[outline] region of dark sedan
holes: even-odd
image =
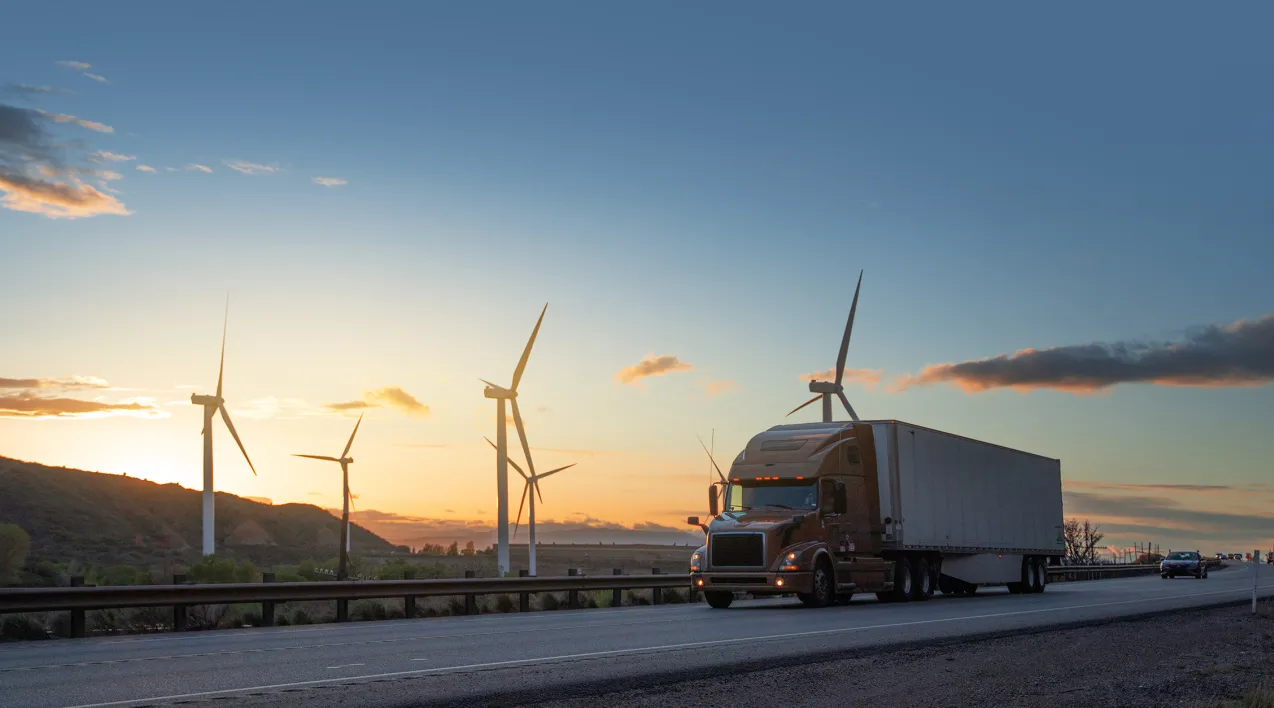
[[[1207,562],[1198,552],[1188,551],[1175,551],[1168,554],[1160,564],[1161,577],[1165,579],[1173,578],[1179,575],[1186,575],[1205,580],[1208,576]]]

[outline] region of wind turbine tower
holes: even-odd
[[[497,476],[497,566],[501,577],[507,573],[510,567],[509,554],[507,444],[505,401],[509,402],[524,454],[529,463],[530,453],[517,401],[517,389],[547,308],[546,303],[514,371],[511,385],[507,388],[482,380],[485,385],[484,396],[497,402],[496,438],[497,460],[496,470]]]
[[[510,459],[508,463],[522,476],[525,482],[514,530],[515,536],[523,510],[527,502],[529,491],[535,491],[530,495],[529,517],[528,568],[529,575],[533,577],[537,575],[536,564],[536,528],[535,519],[536,497],[543,503],[542,495],[539,486],[539,480],[575,466],[575,462],[543,473],[534,473],[533,462],[528,459],[528,465],[533,472],[529,475]],[[495,447],[497,446],[488,439],[488,443]]]
[[[227,299],[219,372],[215,396],[192,394],[191,399],[192,404],[203,406],[203,482],[202,505],[202,552],[205,557],[215,554],[215,502],[212,429],[214,416],[219,412],[225,425],[245,457],[255,477],[257,474],[228,414],[223,396],[223,384],[226,331],[228,324],[228,297]]]
[[[294,454],[294,456],[306,458],[339,463],[342,470],[343,480],[343,511],[341,523],[340,551],[338,564],[337,579],[342,580],[347,579],[348,567],[348,559],[351,548],[350,537],[350,510],[351,498],[349,480],[349,465],[355,461],[349,454],[353,442],[363,417],[361,413],[343,452],[339,458],[328,456],[301,454]]]

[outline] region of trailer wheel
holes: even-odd
[[[1048,563],[1047,558],[1038,558],[1036,567],[1038,574],[1038,593],[1043,593],[1048,585]]]
[[[1040,569],[1038,559],[1034,557],[1027,557],[1025,560],[1025,568],[1028,584],[1026,587],[1026,592],[1033,594],[1039,593],[1043,591],[1039,573]]]
[[[934,589],[932,579],[931,565],[927,558],[917,556],[912,565],[913,576],[912,587],[912,600],[919,601],[927,600],[932,596]]]
[[[976,583],[962,582],[961,593],[962,595],[971,597],[977,593],[979,587]]]
[[[954,595],[959,593],[959,588],[948,575],[940,575],[937,585],[940,592],[945,595]]]
[[[728,591],[707,591],[703,593],[709,606],[715,609],[726,609],[731,605],[733,598],[733,593]]]
[[[907,602],[912,598],[914,580],[911,565],[906,557],[899,557],[895,562],[893,573],[893,588],[889,595],[889,601],[896,602]]]

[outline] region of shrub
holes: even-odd
[[[640,594],[633,590],[626,591],[627,604],[632,605],[647,605],[651,604],[650,599],[646,597],[644,591]]]
[[[22,641],[27,640],[50,639],[50,634],[42,622],[33,616],[24,614],[4,616],[0,623],[0,641]]]
[[[351,617],[358,621],[368,621],[383,620],[388,618],[388,613],[384,604],[377,600],[360,600],[355,602],[350,611]]]
[[[508,595],[498,595],[495,600],[495,610],[500,613],[506,613],[513,612],[516,606],[512,596]]]

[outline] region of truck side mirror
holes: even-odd
[[[834,513],[839,515],[847,513],[847,490],[846,486],[843,482],[837,481],[835,485],[834,504]]]
[[[715,486],[709,486],[709,505],[710,515],[714,517],[719,514],[718,500]]]
[[[700,520],[698,516],[689,516],[686,521],[687,525],[698,526],[700,525]]]

